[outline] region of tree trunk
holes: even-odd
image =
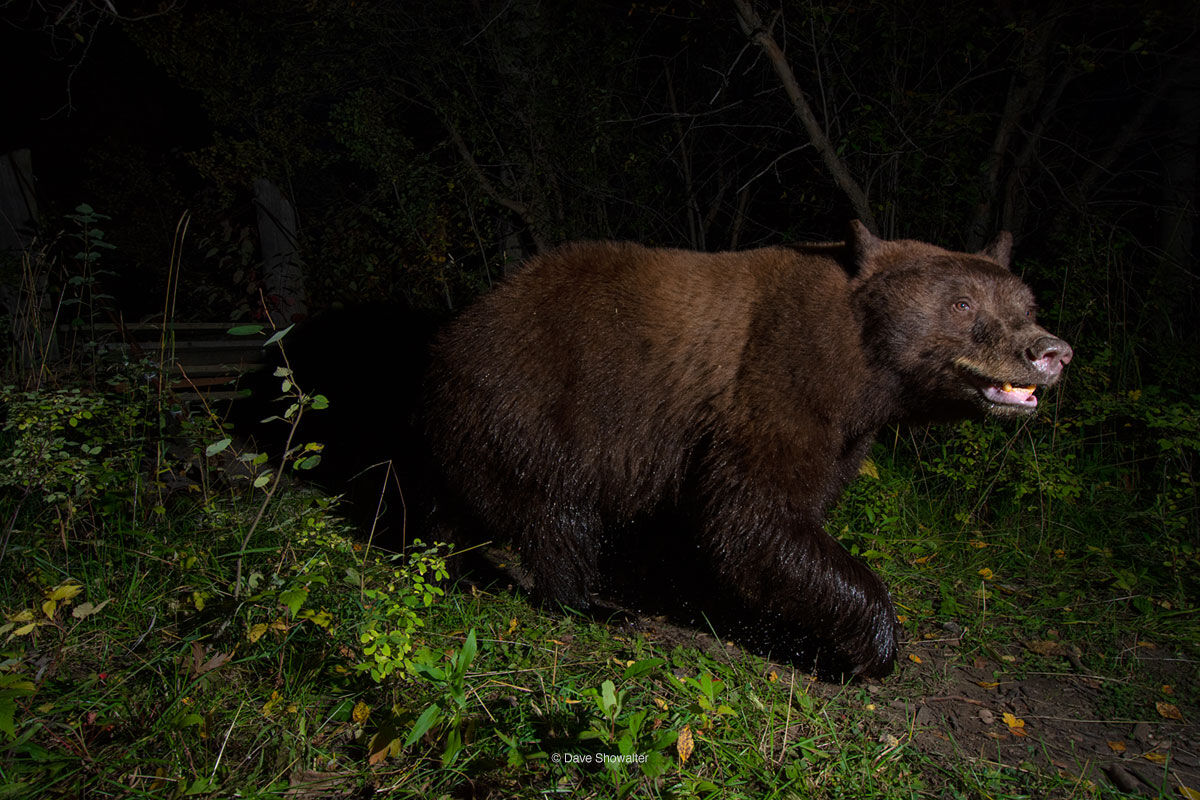
[[[1028,33],[1020,47],[1013,76],[992,144],[984,165],[985,180],[982,197],[968,226],[967,250],[976,250],[983,247],[991,238],[1005,214],[1005,199],[1004,195],[1006,167],[1016,169],[1011,163],[1013,143],[1019,132],[1021,120],[1029,115],[1036,108],[1045,86],[1047,68],[1046,59],[1053,29],[1053,22],[1044,22]]]
[[[1194,326],[1194,311],[1186,307],[1195,297],[1195,279],[1198,187],[1197,174],[1200,162],[1200,70],[1192,66],[1166,99],[1172,112],[1173,133],[1164,149],[1164,204],[1159,237],[1162,253],[1157,276],[1164,301],[1165,320],[1192,320],[1188,325]]]
[[[271,320],[277,326],[286,326],[303,319],[307,313],[304,288],[303,268],[299,253],[295,211],[290,202],[270,180],[258,179],[254,183],[261,253],[263,262],[263,294]]]

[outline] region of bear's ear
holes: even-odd
[[[1007,231],[1001,231],[992,242],[983,249],[977,255],[992,261],[1006,269],[1010,268],[1011,255],[1013,242],[1011,233]]]
[[[876,236],[859,220],[855,219],[850,222],[848,242],[853,257],[854,267],[854,274],[864,278],[869,272],[868,265],[873,254],[878,251],[883,241]]]

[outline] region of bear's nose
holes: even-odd
[[[1045,336],[1036,340],[1025,352],[1026,357],[1037,370],[1051,378],[1055,378],[1060,374],[1063,367],[1070,362],[1073,356],[1073,349],[1064,341],[1054,336]]]

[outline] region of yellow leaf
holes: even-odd
[[[352,718],[354,722],[360,725],[364,724],[368,719],[372,710],[364,701],[359,701],[355,705],[352,712]]]
[[[511,635],[518,627],[518,620],[514,616],[510,621],[507,631],[507,635]]]
[[[1144,754],[1143,757],[1153,763],[1161,765],[1166,763],[1167,759],[1167,755],[1156,751],[1152,751]]]
[[[865,476],[875,479],[879,479],[878,469],[872,460],[868,458],[864,460],[860,466],[859,474]]]
[[[1142,640],[1144,641],[1137,641],[1136,646],[1151,650],[1156,649],[1156,645],[1151,642]]]
[[[994,576],[993,572],[990,568],[986,568],[986,567],[979,570],[978,573],[985,581],[992,580]]]
[[[7,616],[7,619],[13,622],[31,622],[34,618],[34,611],[27,609],[25,609],[11,616]]]
[[[79,619],[83,619],[100,611],[110,602],[111,598],[107,598],[97,606],[93,606],[90,602],[81,603],[72,610],[72,617]]]
[[[988,547],[989,545],[988,543],[980,540],[971,540],[967,543],[976,549],[980,549]]]
[[[981,687],[987,689],[992,689],[997,687],[1000,685],[999,682],[985,681],[977,681],[976,683]]]
[[[923,663],[921,658],[917,654],[910,653],[908,656],[909,659],[915,663]]]
[[[1168,719],[1182,720],[1182,715],[1178,707],[1170,703],[1158,701],[1155,706],[1161,716]]]
[[[668,710],[669,706],[667,702],[663,699],[659,697],[655,697],[653,701],[656,707],[664,711]]]
[[[52,590],[48,595],[50,600],[59,601],[73,598],[83,590],[83,585],[76,583],[64,583]]]
[[[769,682],[773,683],[779,681],[779,676],[776,670],[771,670],[768,674],[767,678]]]
[[[1125,752],[1127,748],[1126,745],[1123,741],[1107,741],[1108,747],[1114,752],[1118,753]]]
[[[1003,722],[1011,729],[1009,730],[1023,728],[1025,724],[1025,721],[1008,712],[1003,713]]]
[[[1054,552],[1054,557],[1057,559],[1061,559],[1065,558],[1065,551],[1062,549],[1056,549]]]
[[[267,623],[257,623],[250,628],[247,634],[248,640],[252,643],[256,642],[265,634],[269,627]]]
[[[679,734],[676,744],[677,753],[681,764],[687,763],[686,762],[694,750],[694,742],[692,733],[689,725],[685,725]]]
[[[57,603],[54,599],[49,599],[44,601],[41,608],[45,616],[52,619],[54,617],[57,607]]]
[[[1176,788],[1180,795],[1186,800],[1200,800],[1200,791],[1195,790],[1183,785],[1178,785]]]
[[[929,555],[923,556],[916,559],[913,562],[914,565],[924,564],[926,563],[936,556],[936,554],[931,554]]]

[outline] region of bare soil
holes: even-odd
[[[881,741],[906,742],[937,761],[955,762],[947,768],[961,770],[963,760],[978,766],[1002,766],[1033,773],[1047,773],[1106,784],[1133,795],[1191,797],[1179,787],[1200,791],[1200,709],[1180,696],[1194,697],[1190,684],[1195,661],[1144,642],[1132,642],[1120,662],[1124,673],[1139,675],[1138,686],[1156,685],[1154,697],[1140,696],[1128,681],[1090,673],[1078,648],[1065,641],[1017,641],[1001,652],[965,655],[958,632],[953,630],[928,630],[919,639],[903,643],[896,673],[881,681],[865,681]],[[630,627],[665,645],[684,644],[715,654],[735,652],[734,646],[715,641],[711,636],[656,618],[644,617],[630,622]],[[1154,710],[1137,718],[1114,713],[1114,697],[1130,699],[1126,707]],[[846,691],[846,686],[812,683],[807,690],[829,698]],[[790,666],[771,665],[783,679],[790,679]],[[1028,668],[1030,663],[1051,666],[1041,672]]]

